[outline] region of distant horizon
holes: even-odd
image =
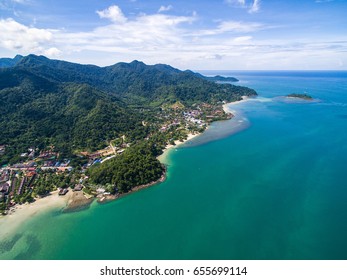
[[[188,70],[192,71],[201,72],[199,71],[206,72],[219,72],[217,71],[224,72],[230,71],[241,72],[347,72],[347,69],[318,69],[310,70],[288,69],[273,69],[275,70],[269,69],[196,69],[190,68],[184,69],[176,68],[179,70],[184,71]],[[90,65],[100,67],[108,67],[114,65],[118,63],[130,63],[136,61],[141,62],[147,65],[152,66],[150,65],[164,64],[177,68],[175,67],[169,64],[159,62],[155,64],[148,64],[143,61],[140,59],[135,59],[131,61],[127,62],[128,61],[117,61],[111,64],[107,65],[100,65],[89,63],[81,63],[62,59],[56,58],[50,58],[44,55],[39,55],[31,53],[27,55],[17,54],[12,57],[0,57],[0,59],[13,59],[17,56],[19,56],[26,57],[31,55],[40,56],[53,60],[65,61],[65,62],[78,64],[85,65]]]
[[[249,69],[245,70],[239,69],[219,69],[215,70],[203,69],[197,69],[193,71],[209,71],[213,72],[222,71],[227,71],[246,72],[347,72],[347,69],[340,70],[328,69],[306,70],[290,69],[277,69],[273,70],[269,69]]]

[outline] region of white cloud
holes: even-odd
[[[245,0],[226,0],[226,3],[233,5],[239,5],[244,6],[245,4]]]
[[[49,43],[52,39],[53,35],[51,31],[45,29],[41,29],[30,27],[28,27],[17,22],[11,18],[6,19],[0,19],[0,46],[12,50],[17,50],[29,52],[39,52],[43,51],[41,45]]]
[[[255,22],[251,22],[229,21],[223,21],[219,23],[219,24],[216,29],[201,30],[194,34],[197,36],[212,36],[227,33],[250,33],[265,29],[272,28],[269,26],[267,26],[261,23]]]
[[[24,4],[28,2],[28,0],[10,0],[13,2],[17,3]]]
[[[204,59],[217,60],[222,60],[224,56],[225,55],[215,54],[210,54],[200,57]]]
[[[250,13],[255,13],[259,11],[260,7],[260,2],[262,1],[258,0],[254,0],[254,2],[253,3],[248,11]]]
[[[233,42],[236,43],[242,43],[249,42],[252,38],[252,36],[240,36],[242,37],[237,37],[233,39]]]
[[[53,48],[50,48],[46,50],[43,51],[43,53],[45,56],[52,57],[59,57],[62,53],[62,51],[61,51],[55,47],[51,47]]]
[[[228,21],[224,21],[219,25],[219,29],[223,32],[232,32],[245,33],[254,32],[265,28],[265,25],[261,24],[263,23],[251,22],[246,22]]]
[[[99,18],[104,18],[109,19],[114,22],[123,23],[127,21],[127,19],[119,7],[115,5],[113,5],[106,9],[101,11],[96,11],[96,13],[101,17]]]
[[[101,65],[109,65],[119,61],[129,61],[137,59],[149,64],[166,63],[182,69],[274,69],[305,69],[304,62],[312,69],[327,68],[326,65],[337,65],[338,60],[346,62],[342,67],[346,68],[347,54],[347,37],[344,35],[334,41],[323,42],[318,38],[311,37],[306,40],[298,40],[295,44],[291,38],[258,40],[260,34],[253,34],[261,30],[266,30],[274,27],[261,22],[225,21],[214,22],[215,26],[208,29],[201,29],[196,12],[189,16],[170,15],[158,13],[154,14],[138,14],[127,18],[119,7],[113,13],[111,7],[100,12],[103,18],[111,19],[99,27],[85,32],[69,32],[64,29],[59,30],[41,29],[23,25],[12,19],[0,20],[0,51],[11,50],[15,53],[31,53],[42,54],[53,57],[60,56],[64,59],[82,63],[91,63]]]
[[[18,3],[19,4],[25,5],[30,3],[31,0],[0,0],[0,10],[11,11],[15,12],[14,10]]]
[[[64,45],[63,50],[70,53],[84,51],[93,51],[114,53],[131,54],[136,55],[137,58],[153,52],[158,53],[158,50],[166,50],[172,48],[177,48],[177,46],[185,43],[184,35],[187,31],[181,26],[185,24],[192,24],[196,19],[196,14],[189,16],[178,16],[162,14],[151,14],[153,15],[139,14],[135,18],[118,21],[114,20],[112,9],[109,8],[99,13],[108,18],[112,18],[113,23],[97,28],[89,32],[70,33],[61,31],[55,35],[56,41],[59,45]],[[117,6],[117,17],[120,15],[125,18],[122,11]]]
[[[249,2],[245,0],[225,0],[226,3],[234,7],[236,7],[247,8],[249,13],[255,13],[259,11],[260,9],[260,0],[253,0],[253,2]],[[328,0],[320,0],[322,1],[330,1]]]
[[[169,6],[161,6],[158,11],[158,13],[169,11],[173,9],[173,6],[171,5],[167,5]]]

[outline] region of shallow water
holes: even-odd
[[[0,258],[5,259],[317,259],[347,259],[347,253],[347,189],[346,180],[347,152],[347,72],[253,72],[234,73],[218,73],[233,75],[240,79],[239,84],[255,88],[260,95],[257,99],[229,106],[238,113],[234,120],[215,124],[205,133],[183,147],[171,150],[167,158],[169,166],[167,180],[160,184],[104,205],[92,204],[88,210],[63,215],[59,210],[47,212],[33,218],[20,228],[12,237],[0,242]],[[282,102],[275,97],[293,93],[309,93],[321,102],[306,102],[290,103]]]

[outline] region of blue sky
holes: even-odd
[[[347,0],[293,0],[289,1],[271,0],[202,0],[198,1],[184,0],[121,0],[117,1],[101,0],[0,0],[0,57],[12,57],[17,54],[27,55],[31,53],[43,55],[53,58],[88,64],[109,65],[122,61],[129,62],[136,59],[149,64],[166,63],[181,69],[240,70],[347,70]]]

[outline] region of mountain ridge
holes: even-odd
[[[70,154],[77,150],[84,149],[93,151],[104,146],[111,140],[126,134],[131,141],[143,139],[152,133],[151,128],[143,125],[143,121],[151,123],[159,116],[163,106],[170,106],[178,102],[184,107],[190,108],[194,104],[206,103],[215,104],[222,101],[230,102],[240,100],[242,95],[256,95],[255,90],[230,84],[221,84],[209,81],[198,74],[188,70],[182,71],[165,64],[148,65],[136,60],[130,63],[121,62],[110,66],[102,67],[91,65],[84,65],[58,60],[52,60],[43,56],[30,55],[22,58],[10,67],[0,68],[0,129],[2,133],[0,145],[7,145],[5,158],[0,162],[4,163],[10,160],[14,162],[19,160],[18,155],[31,146],[43,148],[50,145],[55,147],[63,154]]]
[[[17,55],[13,58],[0,58],[0,68],[12,67],[16,65],[23,57],[24,56],[18,55]]]

